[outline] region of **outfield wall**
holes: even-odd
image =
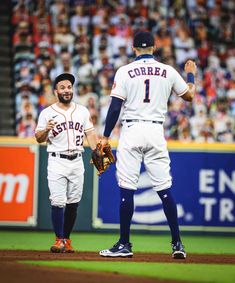
[[[176,200],[181,229],[187,231],[202,231],[235,232],[235,144],[208,144],[169,142],[168,145],[170,153],[173,182],[173,187],[172,191]],[[51,229],[49,194],[47,186],[47,154],[45,145],[38,146],[33,139],[5,138],[0,138],[0,226],[5,227],[27,227],[40,230]],[[83,157],[86,171],[83,197],[79,207],[78,218],[75,229],[79,231],[92,231],[96,230],[103,231],[118,229],[118,211],[119,195],[115,175],[115,165],[111,167],[105,174],[98,178],[89,162],[90,158],[90,149],[86,147]],[[160,201],[156,193],[151,190],[150,182],[143,165],[138,186],[139,190],[135,193],[135,207],[132,228],[138,230],[155,231],[153,230],[163,231],[168,230]],[[114,153],[116,153],[116,144],[113,144]]]

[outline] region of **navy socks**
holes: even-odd
[[[123,244],[129,243],[130,234],[130,230],[131,220],[133,215],[134,209],[134,190],[132,190],[120,188],[120,237],[119,242]]]
[[[51,207],[51,214],[52,222],[55,234],[57,238],[63,239],[61,238],[69,239],[71,231],[72,231],[75,221],[76,220],[78,203],[74,203],[72,204],[67,204],[65,208],[65,209],[60,207],[54,206]]]
[[[77,211],[78,203],[73,203],[71,204],[67,204],[65,208],[64,217],[64,237],[65,239],[69,239],[70,238],[70,234],[73,228],[77,215]]]
[[[172,243],[177,243],[175,242],[180,241],[180,236],[179,229],[177,212],[177,208],[174,200],[170,190],[169,189],[165,189],[167,190],[164,190],[157,192],[162,201],[164,213],[165,213],[171,232],[172,238]]]
[[[63,238],[63,234],[64,218],[64,209],[60,207],[52,206],[51,209],[51,214],[52,222],[55,234],[57,238]]]
[[[134,190],[120,188],[120,237],[119,241],[123,244],[129,243],[130,237],[130,230],[131,220],[133,215],[134,209]],[[171,233],[172,237],[172,243],[177,243],[175,242],[181,241],[178,222],[177,209],[176,205],[170,190],[168,189],[157,192],[162,201],[163,209],[166,216]]]

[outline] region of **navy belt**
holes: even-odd
[[[155,121],[147,120],[133,119],[125,119],[127,120],[123,120],[128,123],[131,122],[148,122],[152,123],[161,124],[162,126],[163,122],[161,121]]]
[[[73,155],[58,154],[58,157],[65,159],[72,160],[76,159],[76,158],[81,156],[82,155],[77,153]],[[55,152],[51,152],[53,153],[51,154],[54,158],[55,157],[57,156]]]

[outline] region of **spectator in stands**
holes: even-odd
[[[170,33],[166,27],[167,26],[162,26],[157,32],[155,38],[155,43],[157,47],[158,50],[157,51],[160,56],[163,56],[163,54],[162,54],[164,49],[171,50],[172,46],[172,39],[170,35]]]
[[[127,49],[127,54],[131,54],[132,52],[132,28],[130,24],[130,21],[128,16],[124,14],[121,14],[119,17],[118,23],[116,25],[114,29],[113,45],[115,48],[119,48],[121,46],[125,45]]]
[[[226,66],[231,75],[234,73],[235,75],[234,69],[235,71],[235,47],[233,48],[231,48],[227,49],[227,55],[226,62]],[[235,76],[231,77],[235,80]]]
[[[184,127],[180,133],[179,132],[178,139],[182,142],[186,142],[184,143],[188,142],[191,142],[192,140],[190,133],[190,129],[189,127],[185,127],[185,129]]]
[[[176,37],[173,39],[174,49],[175,47],[176,63],[181,67],[181,69],[184,64],[185,60],[190,59],[191,59],[195,60],[197,56],[197,53],[195,48],[193,39],[190,36],[188,30],[184,27],[180,27],[177,31]]]
[[[93,12],[93,16],[91,20],[92,25],[94,29],[94,35],[96,35],[98,33],[97,30],[99,31],[100,27],[106,25],[108,20],[108,9],[105,5],[101,5],[96,7],[95,7]]]
[[[70,25],[70,29],[73,34],[77,36],[85,34],[89,33],[88,32],[90,21],[90,17],[86,14],[84,5],[79,5],[75,6],[75,13],[71,18]]]
[[[22,138],[28,137],[32,137],[34,135],[36,127],[36,124],[35,119],[34,119],[32,114],[30,112],[23,117],[17,126],[17,135],[20,137],[24,137]]]
[[[206,107],[202,106],[200,107],[202,108],[198,109],[198,113],[197,111],[194,116],[190,118],[190,126],[193,139],[197,139],[197,137],[199,137],[205,124],[207,119],[206,112]]]
[[[62,48],[60,55],[58,56],[54,66],[55,67],[51,69],[50,75],[52,82],[59,74],[64,73],[70,73],[75,74],[76,72],[76,70],[74,66],[72,61],[71,54],[65,47],[63,50]]]
[[[63,23],[64,22],[60,22],[57,26],[55,31],[53,40],[54,44],[54,48],[57,54],[60,54],[61,50],[66,48],[70,54],[71,53],[73,52],[73,46],[75,39],[74,35],[69,31],[69,27],[68,25]]]
[[[113,56],[114,68],[117,69],[122,66],[128,63],[130,59],[130,56],[127,55],[127,50],[125,45],[121,46],[119,46],[118,50],[118,54],[116,54]]]
[[[17,25],[13,36],[13,44],[14,46],[19,45],[26,45],[31,46],[33,42],[33,39],[30,30],[28,22],[24,21],[20,21]]]
[[[196,136],[194,140],[197,142],[209,142],[209,143],[217,141],[215,139],[215,137],[214,124],[212,119],[208,118],[207,118],[202,126],[200,127],[198,135]]]
[[[101,59],[101,66],[98,71],[97,74],[98,82],[101,88],[111,87],[112,86],[112,82],[114,77],[115,71],[113,64],[111,62],[110,58],[107,56],[103,56]]]
[[[59,21],[66,23],[68,23],[69,6],[68,5],[65,1],[61,0],[55,0],[50,6],[50,14],[52,18],[51,23],[52,21],[52,26],[55,27],[59,24]]]
[[[108,27],[107,25],[103,25],[98,29],[96,30],[97,34],[94,35],[92,43],[93,53],[93,58],[96,59],[100,57],[100,47],[102,47],[102,50],[106,50],[104,51],[110,56],[112,56],[114,47],[113,46],[113,36],[109,34]]]
[[[228,113],[229,106],[227,98],[222,98],[217,100],[217,110],[214,114],[214,120],[215,130],[216,140],[220,142],[228,142],[232,140],[233,138],[234,122],[234,118],[231,117],[229,111]]]
[[[28,7],[24,2],[26,2],[23,0],[19,0],[17,4],[14,6],[12,16],[12,23],[15,25],[22,21],[24,21],[28,23],[30,23],[31,19],[31,16],[30,11]]]
[[[93,81],[95,77],[96,73],[96,71],[93,66],[89,60],[88,54],[84,54],[80,57],[79,66],[77,71],[77,75],[79,79],[79,82],[85,84],[91,84]]]
[[[97,112],[99,109],[99,99],[98,95],[94,92],[92,90],[92,85],[88,83],[84,84],[81,83],[79,79],[78,93],[79,94],[74,97],[75,101],[80,104],[87,107],[89,109],[95,109]]]
[[[39,97],[39,111],[40,111],[49,106],[57,101],[57,98],[55,97],[51,82],[52,81],[48,78],[44,78],[41,83],[41,89]]]
[[[235,80],[234,80],[232,81],[231,81],[229,90],[227,92],[227,97],[229,105],[229,109],[232,117],[234,117],[235,115]],[[235,68],[234,70],[234,75],[235,73]]]
[[[36,118],[38,114],[37,107],[36,108],[34,103],[33,105],[33,99],[30,97],[26,95],[24,95],[21,100],[21,103],[17,105],[19,109],[17,113],[17,125],[29,114],[31,114],[33,119],[37,119]]]

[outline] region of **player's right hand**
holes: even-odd
[[[50,119],[47,124],[46,128],[46,132],[47,130],[48,132],[54,128],[57,123],[57,122],[52,119]]]
[[[185,64],[185,65],[184,69],[186,73],[194,73],[192,74],[196,75],[197,67],[195,62],[191,60],[188,60]]]

